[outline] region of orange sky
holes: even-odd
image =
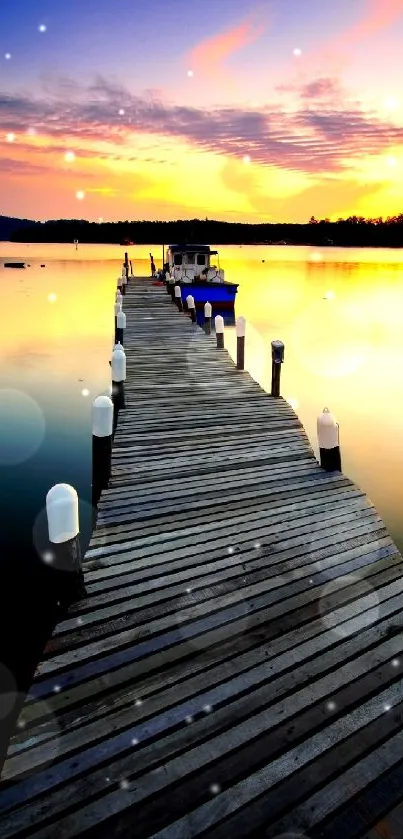
[[[46,30],[40,32],[28,5],[23,24],[20,13],[8,21],[2,38],[3,71],[0,77],[0,142],[1,213],[32,218],[159,219],[206,217],[235,221],[308,221],[310,216],[335,218],[355,213],[369,217],[402,212],[403,132],[400,56],[403,31],[403,0],[343,0],[331,11],[318,0],[305,0],[303,16],[301,0],[275,0],[267,5],[223,0],[219,11],[197,0],[189,7],[181,0],[175,0],[163,21],[161,0],[140,1],[134,13],[125,0],[114,3],[116,17],[106,18],[106,0],[94,5],[90,16],[61,10],[44,17]]]

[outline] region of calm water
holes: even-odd
[[[316,417],[325,405],[332,410],[340,424],[343,472],[365,489],[382,516],[399,548],[403,549],[401,511],[403,503],[403,364],[403,253],[392,251],[325,249],[322,253],[305,247],[219,247],[221,266],[226,270],[226,278],[240,283],[236,312],[247,318],[246,367],[263,386],[269,389],[271,369],[270,342],[276,337],[284,341],[286,348],[282,376],[282,393],[295,407],[316,450]],[[0,242],[1,323],[0,336],[0,484],[6,536],[1,559],[16,563],[23,555],[41,548],[45,524],[45,499],[48,489],[57,482],[71,483],[79,493],[82,537],[84,550],[90,537],[91,459],[91,402],[98,394],[107,392],[110,379],[109,361],[112,341],[114,291],[125,249],[118,246],[92,246],[22,245]],[[136,274],[148,274],[148,254],[151,249],[160,268],[162,247],[138,246],[129,252]],[[3,268],[4,258],[29,262],[31,267],[24,271]],[[226,346],[235,353],[234,329],[226,330]]]

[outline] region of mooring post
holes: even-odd
[[[211,335],[211,326],[212,308],[211,303],[207,301],[204,306],[204,330],[207,335]]]
[[[85,590],[79,534],[79,521],[78,498],[76,490],[70,485],[62,483],[53,486],[48,492],[46,498],[46,508],[49,540],[51,547],[49,551],[44,554],[44,560],[57,572],[62,572],[61,588],[58,597],[63,610],[87,595]]]
[[[215,328],[216,336],[217,348],[222,349],[224,348],[224,318],[220,315],[215,316]]]
[[[181,292],[181,288],[178,284],[174,286],[174,291],[175,301],[179,311],[183,313],[183,306]]]
[[[278,339],[271,342],[272,354],[272,369],[271,392],[271,396],[276,397],[280,397],[280,387],[281,365],[284,361],[284,343]]]
[[[107,489],[111,474],[112,439],[113,427],[113,416],[114,410],[112,401],[107,395],[100,395],[93,401],[92,412],[92,503],[93,507],[97,506],[103,489]]]
[[[134,278],[132,265],[132,261],[130,259],[130,278],[132,279]]]
[[[124,383],[126,379],[126,356],[124,351],[119,349],[115,349],[112,354],[111,366],[112,370],[112,400],[114,408],[113,425],[113,437],[116,430],[118,419],[118,414],[120,410],[125,408]]]
[[[125,271],[125,270],[124,266],[122,270],[121,285],[121,291],[122,295],[126,295],[127,277]]]
[[[190,314],[191,320],[194,324],[196,321],[196,310],[195,303],[194,299],[192,295],[188,295],[186,298],[186,302],[188,310]]]
[[[125,260],[124,265],[125,269],[126,283],[128,283],[129,279],[129,263],[128,254],[129,253],[125,252]]]
[[[117,318],[118,314],[122,311],[122,303],[120,302],[116,302],[114,305],[115,326],[115,335],[116,337],[117,323]]]
[[[168,292],[170,295],[173,302],[175,302],[175,279],[171,276],[168,281]]]
[[[122,306],[123,299],[120,290],[118,289],[115,296],[115,303],[119,303]]]
[[[116,320],[115,343],[121,343],[123,347],[124,331],[126,327],[126,315],[122,310],[118,312]]]
[[[237,358],[236,365],[238,370],[244,370],[245,345],[246,319],[240,315],[236,320],[237,351]]]
[[[339,427],[334,417],[326,406],[317,419],[317,429],[320,458],[320,464],[323,469],[328,472],[335,471],[341,472],[341,457],[339,439]]]

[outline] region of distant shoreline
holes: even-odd
[[[92,222],[84,220],[54,220],[43,222],[15,219],[0,216],[0,238],[14,243],[71,244],[120,245],[127,248],[135,245],[152,246],[174,243],[194,244],[199,243],[212,243],[216,245],[249,246],[280,246],[366,248],[390,248],[399,249],[403,247],[403,214],[387,219],[366,219],[354,216],[332,222],[326,218],[319,221],[312,217],[308,223],[273,223],[249,224],[208,220],[146,221]]]

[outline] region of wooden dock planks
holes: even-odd
[[[281,399],[272,399],[196,326],[175,308],[164,290],[140,278],[130,283],[123,305],[128,319],[124,342],[127,356],[126,410],[121,412],[114,442],[112,482],[101,498],[98,521],[84,564],[88,599],[75,606],[50,640],[10,747],[0,787],[0,836],[40,839],[135,837],[167,839],[258,837],[277,839],[293,832],[300,839],[358,839],[390,824],[383,816],[393,810],[393,830],[398,822],[403,767],[402,714],[402,633],[403,584],[400,555],[367,496],[343,475],[322,473],[295,412]]]

